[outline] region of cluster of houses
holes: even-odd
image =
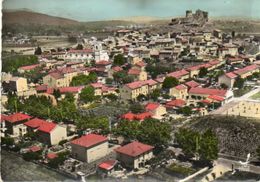
[[[99,42],[95,37],[85,40],[84,48],[79,50],[72,48],[67,51],[47,52],[39,57],[39,63],[20,67],[17,71],[21,74],[37,69],[44,75],[39,83],[29,83],[26,78],[12,75],[8,73],[2,73],[3,97],[7,97],[7,92],[11,91],[22,97],[27,97],[31,95],[45,95],[52,96],[55,90],[59,90],[63,98],[65,93],[72,93],[78,100],[79,94],[86,85],[72,86],[71,82],[73,78],[82,75],[88,75],[93,72],[97,74],[97,82],[87,84],[95,90],[95,96],[103,96],[111,94],[117,95],[121,103],[142,102],[146,111],[139,113],[127,112],[119,117],[128,121],[137,120],[141,122],[148,118],[155,118],[161,121],[170,110],[175,110],[187,106],[191,106],[195,109],[199,110],[201,115],[207,114],[207,110],[200,103],[206,105],[217,103],[221,105],[230,101],[234,95],[232,91],[236,77],[245,78],[259,71],[259,66],[253,62],[257,59],[249,55],[241,55],[238,50],[240,45],[234,42],[232,37],[226,36],[219,30],[200,32],[170,32],[166,34],[152,34],[135,30],[119,30],[113,35]],[[92,133],[73,139],[69,138],[67,134],[67,126],[27,115],[23,113],[1,114],[1,137],[8,136],[15,138],[23,136],[27,133],[35,133],[36,139],[40,142],[50,146],[55,145],[64,140],[69,140],[71,147],[71,157],[87,163],[91,163],[108,155],[111,152],[108,137]],[[119,162],[127,168],[136,169],[143,167],[153,156],[154,147],[137,141],[133,141],[112,151],[116,153],[116,159],[104,161],[98,166],[102,170],[109,171]],[[154,79],[146,69],[147,61],[154,59],[167,64],[176,63],[176,70],[165,74],[160,74]],[[199,79],[198,75],[203,67],[210,72],[223,69],[227,65],[235,65],[247,62],[247,64],[240,68],[220,75],[216,84],[209,84],[209,78]],[[139,98],[143,96],[148,98],[155,90],[168,95],[169,99],[158,99],[158,101],[147,100],[143,103]],[[134,79],[130,82],[125,84],[116,82],[114,78],[115,73],[124,71]],[[162,89],[164,81],[168,77],[175,77],[180,83],[166,90]],[[113,61],[114,55],[122,54],[126,62],[122,65],[115,65]],[[225,84],[228,88],[221,88],[220,84]],[[2,106],[6,103],[7,99],[2,99]],[[112,79],[112,83],[108,84],[106,79]],[[53,153],[50,158],[56,157]]]

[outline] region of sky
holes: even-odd
[[[89,21],[106,20],[126,18],[126,17],[143,16],[160,17],[158,18],[181,16],[185,15],[185,11],[188,9],[195,11],[197,9],[208,11],[210,17],[237,17],[256,18],[260,18],[260,0],[4,0],[3,5],[3,9],[29,9],[33,11],[55,16],[63,17],[81,21]]]

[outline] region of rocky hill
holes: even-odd
[[[249,152],[254,156],[256,156],[256,149],[260,144],[260,120],[251,119],[243,117],[225,116],[206,116],[199,118],[195,119],[187,126],[193,129],[199,131],[204,131],[210,129],[215,132],[217,136],[219,141],[219,145],[220,153],[245,158]]]

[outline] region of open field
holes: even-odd
[[[252,99],[256,100],[260,100],[260,92],[257,93],[250,97]]]

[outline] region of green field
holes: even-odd
[[[260,100],[260,92],[257,93],[250,97],[252,99],[256,100]]]

